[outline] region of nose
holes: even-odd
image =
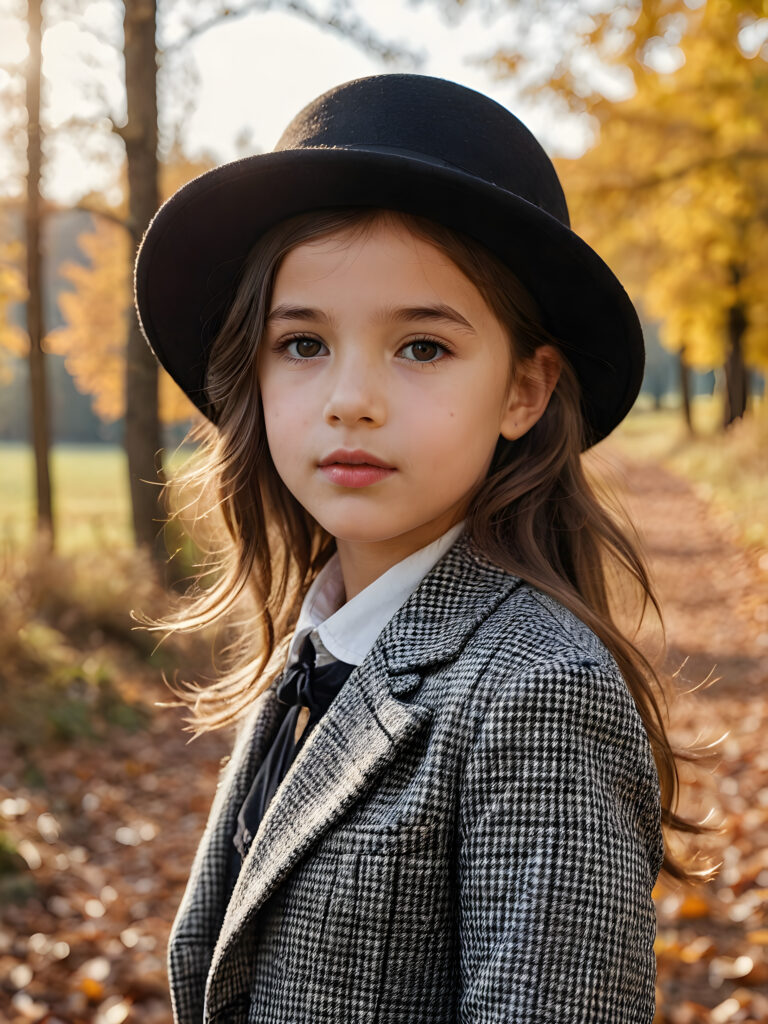
[[[325,420],[330,424],[354,425],[360,422],[375,426],[381,426],[386,421],[386,398],[382,374],[365,357],[358,353],[347,358],[341,356],[327,378],[328,390],[324,411]]]

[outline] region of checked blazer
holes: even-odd
[[[365,660],[354,671],[313,730],[268,807],[230,899],[226,900],[226,867],[238,810],[279,723],[274,681],[257,699],[239,731],[232,755],[222,775],[169,941],[168,966],[175,1021],[183,1024],[651,1024],[655,1001],[655,914],[651,894],[663,857],[658,775],[641,719],[615,662],[593,632],[563,606],[487,560],[464,532],[385,626]]]

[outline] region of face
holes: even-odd
[[[258,376],[270,453],[280,478],[302,506],[337,540],[337,546],[397,544],[399,558],[429,543],[464,516],[470,490],[485,477],[501,431],[513,437],[516,414],[514,386],[510,385],[511,350],[507,333],[474,285],[443,252],[398,224],[379,222],[362,236],[336,235],[298,245],[285,256],[277,272],[266,330],[259,351]]]

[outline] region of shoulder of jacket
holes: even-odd
[[[621,717],[634,722],[633,728],[642,728],[640,715],[628,686],[612,654],[591,628],[563,605],[531,585],[523,583],[501,603],[489,618],[476,638],[480,645],[476,650],[480,667],[473,690],[473,715],[482,720],[490,707],[499,703],[508,703],[510,707],[521,707],[520,702],[530,700],[540,706],[554,707],[566,704],[572,710],[590,716],[598,703]]]
[[[571,663],[575,666],[602,668],[613,673],[619,671],[614,659],[605,645],[589,626],[563,604],[529,584],[523,583],[504,600],[489,618],[487,626],[495,635],[496,651],[501,663],[508,665],[520,659],[529,669],[551,663],[564,664]]]
[[[651,884],[655,881],[663,859],[664,848],[661,826],[660,784],[652,749],[638,706],[611,652],[585,623],[561,604],[528,584],[522,584],[499,605],[489,620],[484,653],[488,655],[475,673],[475,684],[466,713],[474,718],[463,769],[466,807],[473,808],[474,800],[468,794],[478,787],[477,779],[518,780],[521,786],[534,786],[558,773],[567,786],[576,778],[598,778],[596,784],[613,801],[611,813],[633,821],[648,846]],[[596,804],[584,805],[584,813],[593,813]]]
[[[522,584],[498,607],[487,624],[492,631],[493,654],[485,665],[474,692],[473,710],[477,728],[489,715],[521,724],[529,720],[533,723],[546,716],[591,730],[598,727],[636,750],[642,747],[651,766],[647,736],[635,700],[612,654],[592,630],[561,603],[528,584]]]

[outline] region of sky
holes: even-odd
[[[184,31],[174,13],[181,5],[160,2],[159,37],[166,48],[159,81],[161,147],[177,136],[190,156],[207,151],[218,163],[273,148],[285,125],[307,102],[333,86],[353,78],[390,71],[407,70],[449,78],[488,94],[519,115],[552,155],[577,156],[592,138],[589,125],[544,103],[522,103],[511,80],[497,80],[478,61],[502,41],[512,45],[517,34],[513,14],[490,19],[479,2],[452,24],[435,0],[355,0],[355,14],[384,40],[404,46],[422,58],[421,64],[390,64],[356,44],[297,15],[277,10],[256,13],[213,27],[178,49],[172,46]],[[52,131],[47,138],[43,193],[61,203],[74,202],[91,189],[104,189],[112,199],[117,199],[115,172],[122,158],[122,143],[110,133],[107,113],[120,124],[124,117],[121,5],[113,0],[93,0],[78,18],[50,14],[44,42],[44,104],[46,120],[53,130],[73,117],[81,123],[74,131]],[[26,53],[23,26],[12,13],[19,0],[0,0],[0,96],[8,81],[8,72]],[[0,152],[0,193],[20,193],[21,183],[6,153]],[[532,35],[531,45],[545,55],[552,38],[545,29]],[[8,109],[0,104],[0,121],[8,122]],[[53,11],[58,0],[48,0],[46,10]],[[82,6],[69,0],[70,10]]]

